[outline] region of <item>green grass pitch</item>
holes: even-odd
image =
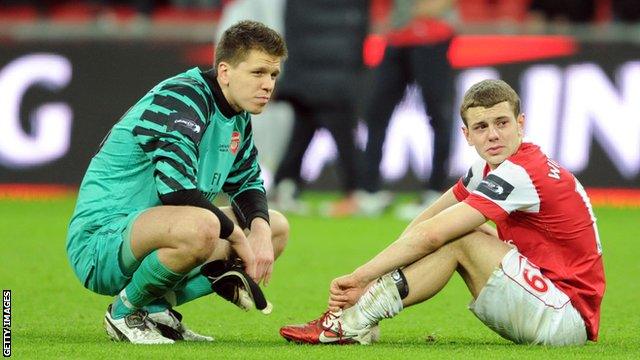
[[[74,206],[74,197],[59,200],[39,201],[0,200],[1,288],[12,290],[12,349],[14,358],[113,359],[125,358],[236,359],[336,359],[519,358],[543,359],[554,358],[640,358],[640,209],[596,208],[603,246],[607,285],[602,311],[600,341],[583,347],[557,348],[513,345],[484,327],[466,308],[470,298],[461,280],[456,275],[445,290],[429,301],[404,311],[394,319],[381,322],[381,342],[372,346],[326,347],[301,346],[288,343],[279,337],[278,330],[281,325],[311,320],[323,311],[327,300],[329,282],[334,277],[348,272],[374,255],[401,232],[405,224],[389,215],[378,219],[334,219],[290,217],[292,229],[289,247],[276,264],[272,282],[264,291],[274,305],[274,312],[268,317],[257,312],[245,313],[215,296],[204,297],[181,307],[187,324],[194,330],[215,336],[216,342],[208,344],[180,343],[168,346],[137,346],[109,341],[102,326],[102,318],[110,298],[94,294],[83,288],[72,272],[65,255],[65,236],[67,223]]]

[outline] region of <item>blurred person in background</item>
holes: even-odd
[[[218,7],[221,8],[221,14],[216,26],[215,44],[219,42],[225,30],[237,22],[244,20],[249,20],[258,21],[273,29],[284,36],[284,7],[286,0],[239,0],[223,1],[217,0],[222,4]]]
[[[327,129],[335,140],[338,156],[339,175],[345,198],[331,205],[326,209],[327,215],[338,216],[345,212],[343,207],[352,205],[353,192],[358,188],[361,177],[359,168],[361,155],[355,144],[355,131],[357,123],[356,106],[358,99],[356,88],[364,69],[362,54],[363,43],[368,31],[368,0],[297,0],[285,2],[285,32],[290,56],[284,66],[282,79],[277,94],[277,99],[288,102],[294,110],[294,121],[293,128],[286,150],[275,174],[272,201],[273,207],[286,211],[305,213],[309,209],[297,198],[302,186],[301,171],[302,159],[316,131],[321,128]]]
[[[114,32],[121,31],[123,24],[119,23],[115,8],[123,5],[131,8],[134,12],[125,25],[128,30],[139,33],[144,33],[150,29],[153,12],[159,7],[166,4],[168,0],[159,1],[155,0],[133,0],[129,1],[119,0],[89,0],[88,2],[94,6],[96,25],[102,30],[108,32]]]
[[[378,32],[387,34],[387,45],[382,63],[375,69],[373,88],[365,114],[365,119],[368,129],[368,139],[365,151],[364,168],[364,192],[359,193],[357,211],[363,214],[377,215],[392,201],[389,193],[381,190],[380,166],[382,158],[382,152],[390,119],[397,105],[402,99],[408,84],[416,83],[420,88],[422,97],[425,104],[433,134],[433,145],[431,173],[422,194],[420,203],[402,205],[397,210],[397,215],[403,219],[412,219],[424,208],[438,198],[447,187],[448,169],[448,161],[450,153],[452,128],[453,71],[446,56],[454,33],[454,28],[450,24],[454,11],[455,0],[394,0],[391,16]]]
[[[198,334],[186,328],[174,307],[213,293],[216,283],[200,273],[200,266],[209,261],[221,259],[241,260],[247,276],[240,267],[232,269],[245,285],[231,284],[217,294],[248,310],[245,296],[250,277],[266,285],[270,280],[274,261],[283,251],[288,239],[289,228],[286,218],[280,213],[269,210],[252,132],[251,114],[260,114],[271,98],[282,60],[287,56],[286,44],[278,33],[258,22],[244,21],[229,28],[216,48],[215,67],[207,72],[194,68],[159,83],[125,113],[108,134],[90,163],[79,190],[77,202],[67,234],[67,254],[75,274],[85,287],[96,293],[115,297],[104,316],[104,326],[112,340],[142,344],[171,344],[174,340],[211,341],[211,337]],[[228,194],[230,206],[218,208],[212,203],[220,193]]]
[[[254,140],[259,149],[262,149],[260,156],[260,162],[267,191],[269,193],[273,180],[273,175],[280,161],[285,147],[289,138],[293,120],[292,111],[286,102],[276,100],[274,95],[274,99],[261,114],[254,116],[255,120],[253,124]],[[285,0],[234,0],[222,2],[221,13],[219,20],[216,25],[216,34],[215,43],[219,42],[220,38],[226,29],[239,21],[246,20],[258,21],[284,35],[284,10]],[[280,131],[273,131],[274,127]],[[283,72],[279,77],[282,78]]]

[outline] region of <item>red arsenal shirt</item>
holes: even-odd
[[[540,268],[543,274],[553,281],[555,285],[568,295],[573,305],[581,314],[585,322],[589,339],[595,341],[598,335],[601,300],[605,289],[605,278],[601,255],[602,251],[594,216],[589,199],[579,181],[568,171],[542,153],[539,147],[530,143],[523,143],[518,151],[492,171],[483,159],[471,167],[466,175],[454,186],[453,191],[458,201],[464,201],[479,211],[487,218],[495,222],[501,239],[513,243],[523,255]]]

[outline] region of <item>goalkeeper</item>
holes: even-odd
[[[104,321],[107,332],[112,339],[141,344],[172,343],[176,340],[211,341],[211,337],[196,334],[181,323],[182,317],[173,307],[212,293],[211,280],[200,274],[200,266],[209,260],[239,258],[246,273],[257,282],[266,285],[270,280],[274,260],[284,250],[290,229],[284,216],[268,209],[262,178],[252,134],[251,114],[260,114],[271,97],[281,64],[287,53],[282,36],[259,22],[244,21],[228,28],[217,46],[214,69],[205,72],[195,68],[161,82],[140,99],[115,125],[90,163],[81,185],[75,210],[69,225],[67,240],[68,258],[78,278],[87,289],[100,294],[115,296],[113,303],[109,305]],[[229,196],[231,207],[218,208],[211,203],[221,191]],[[244,287],[229,296],[240,306],[247,304],[237,295]]]

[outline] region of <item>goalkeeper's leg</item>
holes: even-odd
[[[145,308],[150,314],[162,312],[171,308],[210,294],[213,292],[211,281],[200,274],[200,265],[190,272],[188,276],[178,283],[172,290],[167,292],[162,298],[157,299]],[[270,224],[272,231],[272,241],[274,249],[274,255],[276,259],[282,254],[287,243],[289,234],[289,226],[285,217],[277,211],[270,210]],[[232,295],[226,296],[222,294],[223,298],[231,301],[242,309],[254,308],[250,295],[246,290],[240,289],[230,289],[222,292]],[[212,253],[207,262],[218,260],[227,259],[231,256],[231,248],[227,240],[219,239]],[[231,219],[237,224],[238,220],[230,207],[222,207],[221,210]]]

